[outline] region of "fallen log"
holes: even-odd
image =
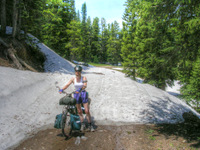
[[[12,48],[8,48],[7,51],[7,53],[9,57],[13,62],[16,67],[21,70],[23,70],[23,68],[19,61],[16,57],[13,51],[15,50]]]
[[[36,70],[32,67],[19,58],[18,59],[22,65],[23,65],[28,69],[34,72],[37,72],[37,70]]]

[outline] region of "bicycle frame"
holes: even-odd
[[[72,124],[70,123],[72,123],[70,118],[70,114],[77,115],[78,115],[78,114],[77,110],[76,105],[64,105],[62,112],[62,116],[61,125],[62,132],[65,137],[68,138],[71,136],[73,130],[70,125]],[[70,96],[75,92],[73,92],[69,94],[65,92],[62,92],[68,96],[70,95]],[[83,106],[81,106],[81,107],[83,114],[85,114],[85,110]],[[56,87],[59,89],[61,89],[58,86]]]
[[[71,127],[72,121],[71,123],[70,114],[77,115],[78,117],[77,109],[75,105],[64,105],[62,112],[62,116],[61,127],[63,135],[67,138],[69,138],[71,136],[73,129]],[[83,114],[85,114],[84,107],[81,107]]]

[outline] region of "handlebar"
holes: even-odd
[[[67,94],[65,95],[70,95],[77,92],[78,91],[74,91],[70,93],[68,93],[63,90],[62,93]],[[55,87],[58,88],[59,91],[62,89],[58,86]],[[79,93],[85,90],[81,89]]]
[[[68,93],[63,90],[62,93],[70,96],[74,93],[76,92],[74,91],[70,93]],[[59,89],[57,90],[61,90],[62,89],[58,86],[55,87]]]

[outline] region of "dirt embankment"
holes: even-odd
[[[42,72],[44,71],[43,66],[44,60],[45,62],[45,57],[43,53],[41,53],[35,45],[36,44],[30,42],[29,46],[24,40],[20,40],[14,39],[8,36],[9,37],[0,38],[0,66],[2,66],[14,68],[22,70],[30,70],[36,72]]]

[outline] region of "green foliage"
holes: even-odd
[[[155,140],[157,139],[155,137],[151,135],[150,137],[149,135],[149,139],[154,141]]]
[[[19,15],[22,19],[16,22],[21,23],[21,28],[19,24],[18,26],[25,31],[25,34],[30,33],[34,35],[60,55],[68,59],[77,59],[78,61],[99,62],[106,62],[109,60],[113,62],[121,61],[120,54],[121,48],[120,33],[119,28],[116,22],[113,23],[114,27],[107,26],[106,21],[103,17],[101,20],[101,27],[100,24],[100,20],[98,17],[94,18],[92,23],[90,17],[87,17],[87,10],[86,3],[83,3],[81,13],[81,18],[79,11],[76,14],[75,9],[75,0],[42,0],[44,1],[36,0],[30,0],[28,1],[20,0],[18,7],[20,11]],[[6,2],[7,25],[12,26],[12,16],[13,14],[12,9],[13,5],[13,1]],[[109,37],[110,39],[109,44],[108,43]]]
[[[149,139],[154,141],[155,140],[157,139],[152,135],[154,132],[154,130],[150,129],[149,128],[146,132],[148,135],[149,133]]]
[[[107,49],[106,45],[108,44],[109,35],[109,31],[107,27],[105,18],[102,18],[101,21],[101,26],[100,41],[100,55],[99,53],[100,57],[100,62],[104,62],[103,63],[107,62]]]
[[[90,55],[92,59],[92,61],[96,63],[99,62],[100,52],[100,30],[99,23],[99,19],[100,18],[96,17],[93,22],[92,27],[91,43],[91,50]]]
[[[200,58],[199,56],[197,60],[193,65],[193,69],[192,67],[191,75],[189,79],[189,82],[182,87],[182,91],[180,92],[182,92],[184,97],[188,102],[189,104],[193,106],[197,109],[200,109],[200,75],[199,77],[200,73]]]
[[[149,128],[146,132],[149,134],[153,134],[154,132],[154,130],[150,129]]]
[[[111,28],[108,41],[106,42],[108,43],[107,46],[107,53],[108,61],[113,64],[116,64],[121,61],[121,55],[120,57],[121,51],[121,43],[120,39],[119,26],[117,22],[115,20],[114,23],[111,24]]]
[[[96,55],[92,58],[94,59],[93,62],[95,63],[99,63],[99,60],[97,56]]]
[[[127,1],[125,12],[123,17],[124,21],[122,33],[123,33],[122,46],[122,54],[124,70],[127,75],[134,77],[137,75],[145,79],[145,82],[149,83],[158,87],[164,89],[167,83],[172,85],[174,79],[178,78],[184,83],[188,83],[192,69],[193,64],[196,60],[199,44],[199,25],[200,27],[199,18],[199,14],[200,2],[196,1],[191,1],[155,0],[151,1],[145,0],[143,1]]]
[[[53,49],[59,54],[62,56],[65,56],[65,58],[69,58],[70,56],[70,52],[68,48],[71,46],[66,47],[68,39],[69,39],[69,34],[66,32],[68,28],[71,21],[71,19],[73,19],[74,14],[71,13],[74,12],[73,3],[60,1],[56,0],[49,0],[51,1],[47,1],[47,3],[43,10],[42,15],[42,26],[41,24],[42,29],[41,38],[45,44],[46,44]]]
[[[70,49],[70,59],[73,60],[81,60],[81,57],[80,59],[83,44],[82,39],[80,35],[81,35],[81,23],[74,20],[69,23],[71,24],[68,24],[68,29],[65,31],[68,33],[69,37],[69,41],[66,45],[65,47],[68,49]]]

